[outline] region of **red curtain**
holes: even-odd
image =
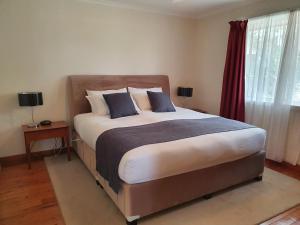
[[[222,92],[221,102],[220,115],[224,117],[241,121],[245,121],[245,58],[246,36],[246,30],[248,21],[247,20],[243,21],[230,21],[230,31],[229,35],[227,51],[225,67],[224,72]]]

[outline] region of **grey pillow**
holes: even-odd
[[[176,111],[171,101],[170,97],[166,94],[162,92],[155,92],[147,91],[147,92],[151,106],[153,112],[174,112]]]
[[[138,113],[135,108],[132,100],[129,93],[114,93],[112,94],[103,94],[103,98],[104,98],[108,106],[110,113],[111,119],[122,117],[130,116],[133,115],[137,115]]]

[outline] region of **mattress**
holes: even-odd
[[[248,129],[210,134],[162,143],[146,145],[131,150],[124,155],[119,165],[118,171],[120,179],[129,184],[135,184],[163,178],[213,166],[224,163],[237,160],[254,154],[264,149],[266,136],[266,131],[257,127]],[[101,116],[91,113],[80,114],[74,117],[74,126],[81,139],[87,143],[91,148],[95,150],[96,142],[99,136],[105,131],[113,128],[134,126],[176,119],[201,119],[215,117],[214,115],[205,114],[182,108],[176,107],[176,112],[156,113],[149,111],[142,111],[139,115],[112,119],[108,116]]]

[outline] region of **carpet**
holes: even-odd
[[[254,182],[231,189],[219,193],[209,200],[198,199],[187,203],[144,218],[138,221],[140,225],[247,225],[251,225],[260,223],[300,203],[300,181],[281,174],[266,168],[262,182]],[[67,162],[65,155],[55,157],[47,157],[45,160],[48,170],[66,225],[125,225],[125,219],[109,197],[100,187],[96,185],[95,180],[83,163],[74,155],[71,162]]]

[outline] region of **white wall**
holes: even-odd
[[[37,120],[49,119],[54,120],[66,119],[67,115],[66,96],[66,76],[73,74],[165,74],[169,75],[173,96],[178,85],[194,85],[195,69],[194,44],[196,40],[196,21],[194,20],[111,7],[74,0],[0,0],[0,74],[1,78],[0,89],[0,157],[24,153],[24,142],[20,126],[31,121],[30,108],[18,107],[17,92],[22,91],[42,91],[44,96],[44,106],[36,107],[35,116]],[[39,150],[52,147],[45,143],[37,144],[34,149]]]

